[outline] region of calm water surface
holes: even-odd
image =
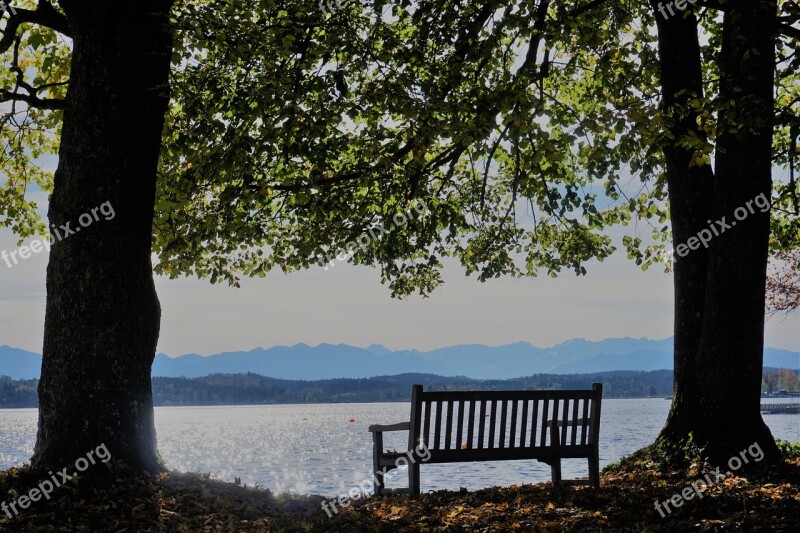
[[[155,416],[160,452],[171,469],[212,474],[213,478],[230,481],[237,477],[249,485],[257,484],[277,492],[313,493],[329,495],[346,491],[370,476],[372,443],[367,427],[372,424],[388,424],[409,420],[409,403],[380,403],[376,404],[337,404],[156,408]],[[666,419],[670,402],[663,399],[608,399],[603,401],[600,455],[601,468],[652,442]],[[421,475],[422,490],[467,488],[471,490],[489,486],[549,481],[549,466],[535,461],[497,462],[422,466]],[[37,409],[0,409],[0,469],[22,464],[31,456],[35,440]],[[765,419],[776,438],[800,442],[800,415],[765,415]],[[585,460],[568,460],[563,463],[564,478],[587,475]],[[406,432],[387,434],[387,447],[405,450]],[[398,487],[405,485],[404,473],[399,473],[387,484]]]

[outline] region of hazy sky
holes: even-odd
[[[388,288],[380,284],[379,270],[340,263],[326,272],[321,267],[287,276],[280,273],[256,280],[244,280],[241,290],[190,279],[173,280],[155,278],[162,306],[162,323],[159,350],[172,356],[191,352],[204,354],[299,343],[346,343],[363,347],[376,342],[394,349],[410,348],[425,349],[464,343],[502,344],[523,340],[544,348],[578,336],[594,340],[621,336],[663,338],[672,335],[672,277],[656,267],[645,273],[627,260],[622,252],[603,262],[590,265],[588,276],[578,277],[567,271],[559,278],[500,279],[482,283],[467,277],[456,267],[446,269],[446,284],[427,299],[416,297],[401,302],[390,297]],[[43,331],[46,255],[44,251],[10,269],[0,261],[0,343],[40,353]],[[767,322],[767,346],[800,350],[800,319],[796,315],[788,319],[776,317]],[[16,240],[9,230],[0,230],[0,250],[16,250]]]

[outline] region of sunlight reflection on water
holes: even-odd
[[[237,477],[250,486],[256,484],[278,492],[313,493],[329,495],[348,490],[370,476],[372,443],[367,427],[372,424],[389,424],[409,420],[409,403],[380,403],[376,404],[335,404],[156,408],[155,416],[160,452],[171,469],[211,474],[213,478],[230,481]],[[608,399],[603,402],[601,430],[601,467],[652,442],[666,419],[670,401],[660,399]],[[422,466],[421,473],[422,490],[470,488],[549,481],[549,467],[535,461],[510,461],[506,462],[436,465]],[[1,409],[0,414],[0,468],[22,464],[31,456],[35,442],[37,409]],[[800,441],[800,415],[766,415],[765,419],[777,439]],[[585,460],[567,460],[563,464],[564,478],[587,476]],[[386,434],[386,447],[405,450],[406,432]],[[389,486],[405,486],[404,472],[389,480]]]

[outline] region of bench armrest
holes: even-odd
[[[405,431],[410,430],[410,422],[404,422],[391,425],[373,425],[369,426],[368,431],[374,433],[378,432],[401,431]]]

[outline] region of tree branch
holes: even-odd
[[[9,13],[9,19],[3,31],[2,38],[0,38],[0,53],[6,52],[12,45],[18,29],[21,24],[30,23],[46,27],[58,32],[68,37],[72,36],[70,29],[68,20],[65,15],[56,10],[50,2],[46,0],[39,0],[36,10],[31,10],[19,8],[15,8],[14,11]]]
[[[0,89],[0,102],[17,101],[23,102],[32,107],[38,109],[47,109],[52,110],[65,109],[66,101],[62,99],[42,99],[31,95],[12,92],[5,89]]]
[[[569,13],[570,16],[574,18],[584,13],[593,9],[601,6],[607,2],[607,0],[593,0],[579,7]]]
[[[800,41],[800,29],[794,27],[787,24],[779,24],[779,33],[784,36]]]
[[[14,35],[12,63],[8,70],[16,75],[16,87],[11,91],[4,89],[0,89],[0,102],[12,101],[13,102],[23,102],[27,103],[29,107],[33,107],[39,109],[63,109],[65,106],[65,100],[61,99],[43,99],[35,96],[41,91],[47,88],[69,83],[68,81],[52,83],[34,87],[25,81],[23,69],[19,65],[19,51],[22,41],[20,36]],[[24,89],[28,94],[20,94],[20,89]]]

